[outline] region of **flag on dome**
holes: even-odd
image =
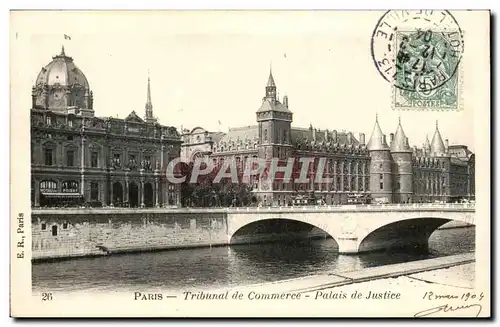
[[[64,39],[67,40],[71,40],[71,37],[68,35],[64,34]]]

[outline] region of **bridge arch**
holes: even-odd
[[[453,220],[446,218],[421,217],[399,220],[385,224],[375,229],[362,238],[359,238],[358,253],[388,249],[401,248],[428,250],[428,240],[432,233],[439,227]]]
[[[242,223],[230,230],[228,236],[229,244],[239,244],[258,243],[276,241],[282,241],[308,239],[331,238],[338,249],[338,243],[332,231],[328,231],[328,226],[297,218],[293,218],[268,216]]]
[[[445,205],[441,206],[419,205],[414,204],[403,206],[398,205],[386,206],[345,206],[257,208],[237,208],[227,211],[228,222],[227,229],[228,243],[239,229],[253,222],[270,219],[284,219],[300,221],[322,229],[335,240],[339,247],[338,252],[344,254],[352,254],[385,248],[392,245],[396,246],[404,240],[415,245],[426,246],[429,237],[435,229],[451,220],[460,221],[473,225],[475,221],[475,208],[463,205]],[[377,240],[381,241],[378,247]],[[399,240],[395,239],[400,235]]]

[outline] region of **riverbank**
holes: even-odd
[[[383,285],[391,285],[410,282],[414,285],[432,283],[462,288],[473,288],[475,281],[475,273],[474,269],[475,253],[465,253],[461,254],[442,257],[369,268],[359,270],[338,272],[322,275],[317,275],[291,279],[268,283],[257,284],[237,288],[241,291],[250,290],[280,293],[286,292],[313,293],[320,290],[336,289],[340,290],[363,287],[371,284]]]

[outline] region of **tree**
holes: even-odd
[[[214,167],[212,171],[208,174],[199,176],[195,183],[191,183],[191,179],[194,163],[182,164],[183,176],[186,176],[186,179],[182,185],[181,190],[183,206],[207,207],[218,206],[246,206],[257,201],[253,195],[252,190],[252,186],[243,182],[243,170],[238,166],[238,180],[235,184],[230,178],[224,178],[218,183],[214,183],[216,176],[220,173],[221,165]],[[205,169],[207,165],[203,164],[199,169]]]

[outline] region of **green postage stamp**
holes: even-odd
[[[424,10],[416,11],[400,10],[402,11],[389,11],[381,17],[373,33],[371,44],[372,56],[376,67],[382,77],[392,85],[392,105],[394,110],[462,110],[461,89],[461,62],[464,46],[464,33],[455,18],[447,11]]]
[[[460,64],[459,66],[460,57],[448,51],[451,46],[445,32],[438,32],[429,30],[425,31],[398,31],[395,35],[395,46],[397,50],[394,82],[392,90],[393,98],[393,108],[397,110],[410,110],[414,109],[427,110],[460,110],[462,102],[460,97],[461,83]]]

